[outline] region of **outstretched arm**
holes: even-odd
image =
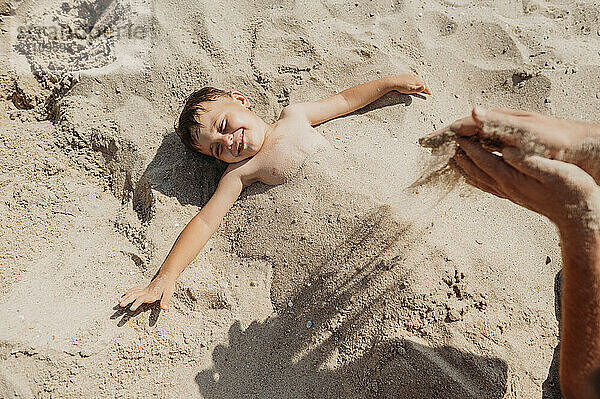
[[[294,104],[286,107],[282,113],[282,118],[287,113],[301,114],[309,121],[311,125],[317,125],[331,119],[350,113],[371,103],[388,93],[395,90],[401,93],[408,94],[422,93],[431,94],[430,90],[422,80],[414,74],[408,73],[400,75],[390,76],[362,84],[345,90],[333,96],[312,102]]]
[[[208,202],[186,226],[179,236],[166,259],[162,265],[156,278],[146,287],[140,286],[132,288],[119,299],[120,306],[124,307],[133,302],[130,310],[136,310],[142,303],[150,303],[160,300],[161,309],[166,310],[175,288],[175,282],[179,275],[196,256],[219,226],[223,218],[240,194],[243,188],[251,183],[240,173],[239,164],[229,166],[222,177],[214,194]]]

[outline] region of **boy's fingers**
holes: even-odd
[[[402,92],[405,94],[415,94],[420,93],[424,91],[424,85],[418,85],[414,84],[416,85],[408,85],[404,91],[399,91]]]
[[[133,304],[130,308],[131,311],[134,311],[145,302],[145,296],[140,296],[135,300]]]
[[[146,287],[140,286],[135,286],[126,291],[126,293],[121,296],[123,297],[133,292],[136,292],[141,290],[145,288]]]
[[[508,167],[501,158],[483,149],[480,144],[474,143],[466,139],[458,137],[457,142],[461,148],[465,151],[466,155],[471,159],[476,166],[492,178],[494,181],[499,182],[499,180],[506,180],[509,173]]]
[[[162,296],[160,303],[161,309],[166,310],[168,309],[168,305],[173,294],[173,290],[172,289],[168,289],[166,290],[165,290]]]
[[[135,294],[144,290],[146,288],[144,287],[136,287],[131,289],[130,289],[123,295],[122,295],[121,299],[126,298],[124,297],[128,296],[132,294]]]
[[[139,292],[131,292],[119,300],[120,306],[124,307],[131,303],[139,294]]]
[[[418,93],[424,93],[430,95],[431,95],[431,91],[429,89],[426,84],[422,84],[415,87],[415,91]]]

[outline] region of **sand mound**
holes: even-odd
[[[83,0],[23,2],[1,3],[0,85],[2,125],[0,132],[2,260],[0,275],[0,396],[41,397],[149,396],[172,397],[471,397],[475,398],[532,397],[556,393],[555,374],[549,372],[558,338],[554,302],[554,274],[560,269],[558,241],[550,222],[519,208],[461,185],[437,185],[408,189],[423,173],[428,152],[417,145],[417,138],[467,113],[473,105],[514,107],[590,121],[600,110],[599,62],[596,5],[572,1],[559,5],[536,1],[485,3],[466,1],[277,2],[187,1],[177,3],[122,0],[92,2]],[[117,297],[128,287],[149,282],[183,226],[211,196],[219,177],[219,169],[184,151],[172,129],[183,100],[191,90],[207,84],[245,91],[257,113],[271,121],[285,104],[321,97],[370,79],[413,69],[424,77],[436,95],[428,99],[391,94],[363,110],[318,127],[337,149],[334,153],[316,155],[288,184],[276,187],[256,185],[247,189],[196,261],[182,275],[169,313],[148,305],[134,314],[115,308]]]

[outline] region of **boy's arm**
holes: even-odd
[[[408,94],[420,93],[431,94],[430,90],[422,80],[412,73],[391,76],[365,83],[345,90],[333,96],[316,101],[296,104],[286,107],[282,113],[282,118],[288,114],[302,115],[309,121],[311,125],[317,125],[331,119],[350,113],[367,105],[373,102],[389,92],[395,90],[401,93]]]
[[[140,286],[132,288],[118,301],[123,308],[132,302],[131,310],[135,310],[143,303],[151,303],[161,299],[161,308],[166,310],[175,287],[175,282],[180,274],[197,255],[218,227],[227,212],[239,196],[244,187],[251,184],[252,180],[243,174],[240,167],[249,161],[245,161],[238,164],[233,164],[228,167],[221,179],[215,192],[209,201],[187,225],[180,234],[154,280],[146,287]]]

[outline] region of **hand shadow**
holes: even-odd
[[[111,320],[121,318],[117,324],[118,327],[122,327],[132,318],[140,314],[150,310],[149,321],[149,326],[152,327],[156,324],[161,311],[159,301],[152,303],[146,303],[142,304],[139,308],[134,311],[130,310],[129,306],[127,307],[122,307],[118,304],[113,307],[114,313],[110,317]]]
[[[410,94],[410,96],[413,96],[420,99],[426,100],[428,97],[429,96],[419,93],[412,93],[414,94]]]

